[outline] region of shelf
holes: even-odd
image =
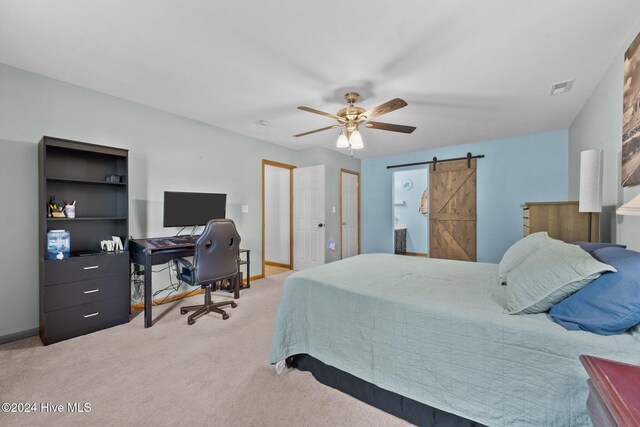
[[[47,218],[48,221],[90,221],[113,220],[125,220],[128,218],[126,217],[106,216],[108,217],[87,217],[65,218],[67,217],[61,218]]]
[[[128,322],[130,302],[129,256],[127,252],[108,254],[96,253],[103,241],[118,235],[126,245],[129,225],[128,218],[129,205],[128,184],[128,150],[45,136],[38,143],[38,161],[39,202],[38,207],[40,260],[39,269],[40,338],[45,345],[119,324]],[[55,230],[64,230],[69,233],[70,257],[60,260],[48,260],[49,232]],[[61,204],[66,200],[76,201],[76,217],[48,217],[52,196]],[[118,176],[123,182],[107,182],[105,177]],[[86,256],[77,256],[82,251],[92,251]]]
[[[75,183],[92,184],[97,185],[120,186],[125,186],[128,184],[125,182],[113,183],[109,182],[96,180],[76,179],[69,178],[51,177],[47,177],[47,181],[56,182]]]

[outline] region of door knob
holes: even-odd
[[[321,228],[325,226],[324,225],[323,223],[319,223],[321,224],[317,224],[319,225],[317,226]]]

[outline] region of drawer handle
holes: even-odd
[[[93,313],[84,315],[84,318],[87,318],[96,316],[100,313],[98,312]]]
[[[96,288],[96,289],[84,291],[84,294],[88,294],[98,292],[99,290],[99,288]]]
[[[99,265],[93,265],[95,266],[90,266],[84,267],[84,270],[96,269],[99,268]]]

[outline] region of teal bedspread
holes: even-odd
[[[330,365],[383,388],[451,413],[492,426],[578,426],[591,424],[586,412],[587,376],[578,359],[579,354],[589,354],[632,363],[640,364],[640,343],[629,334],[601,336],[581,331],[568,331],[551,321],[547,314],[509,315],[504,311],[504,287],[498,284],[497,265],[380,254],[363,255],[292,274],[285,283],[272,340],[270,362],[275,363],[295,354],[308,354]]]

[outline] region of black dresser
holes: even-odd
[[[44,136],[39,144],[39,216],[40,312],[40,335],[42,342],[46,345],[101,329],[128,322],[130,305],[128,234],[128,150]],[[48,244],[47,233],[52,230],[64,230],[70,233],[70,256],[59,259],[48,259]],[[51,215],[51,199],[54,195],[58,202],[66,201],[74,204],[75,215]],[[101,250],[100,241],[111,239],[117,235],[123,242],[125,250],[107,252]]]

